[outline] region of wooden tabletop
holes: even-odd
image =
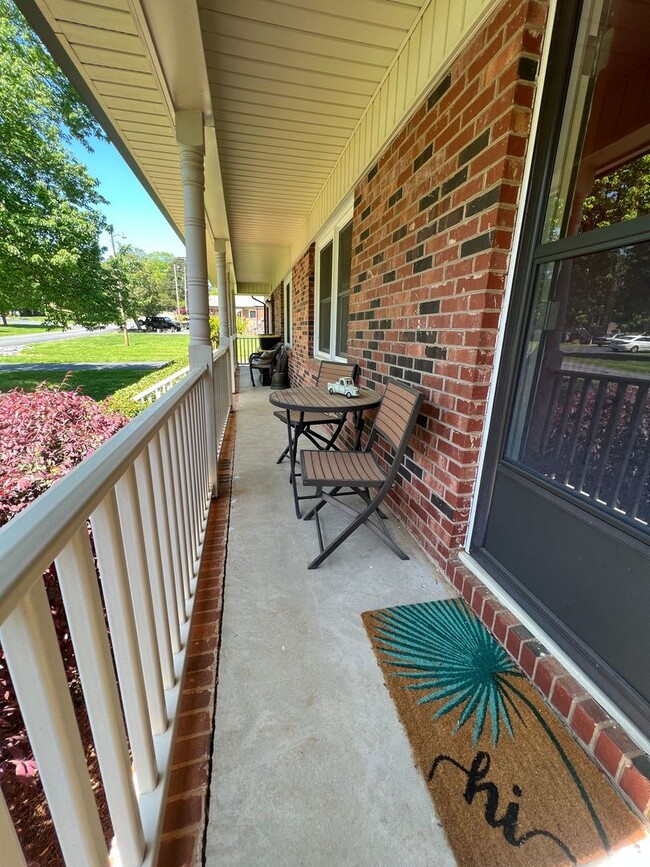
[[[339,393],[329,394],[326,387],[297,387],[273,392],[269,396],[270,403],[279,407],[299,412],[329,412],[345,410],[349,412],[366,409],[380,405],[383,396],[370,389],[361,389],[358,396],[349,398]]]

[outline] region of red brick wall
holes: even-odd
[[[281,281],[269,298],[272,314],[272,333],[284,336],[284,283]]]
[[[315,247],[313,243],[299,260],[294,264],[292,271],[292,343],[289,373],[291,385],[299,385],[307,381],[311,382],[313,377],[313,365],[308,362],[313,356],[314,318],[314,263]]]
[[[422,390],[425,402],[399,482],[392,496],[395,510],[424,550],[444,568],[465,537],[483,429],[498,326],[530,124],[534,88],[547,10],[547,0],[506,0],[467,45],[408,122],[357,186],[354,203],[352,280],[348,358],[361,366],[361,384],[379,389],[392,376]],[[291,376],[292,383],[306,379],[308,359],[313,353],[313,247],[293,269],[296,337]]]
[[[499,318],[529,130],[535,80],[546,12],[546,2],[505,2],[469,44],[355,191],[349,359],[360,363],[363,384],[379,388],[388,377],[396,377],[423,390],[426,399],[402,476],[393,496],[401,519],[428,554],[444,567],[465,536],[483,428]]]

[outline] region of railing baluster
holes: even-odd
[[[170,521],[165,486],[165,478],[161,450],[160,436],[158,434],[149,444],[149,451],[152,475],[152,481],[159,541],[161,548],[161,560],[170,638],[172,651],[175,655],[181,648],[179,624],[177,589],[174,578],[174,559],[170,529]]]
[[[577,488],[578,492],[585,493],[584,488],[585,483],[591,459],[592,451],[597,434],[603,406],[607,391],[607,381],[604,379],[599,382],[595,403],[592,410],[592,415],[590,425],[589,440],[585,447],[583,464],[581,473]]]
[[[178,413],[170,421],[170,430],[172,434],[172,441],[175,445],[176,466],[178,467],[178,482],[177,491],[180,495],[178,502],[181,521],[182,538],[181,552],[185,565],[184,575],[185,593],[186,598],[190,599],[190,583],[194,575],[194,559],[192,553],[191,529],[189,519],[188,499],[182,436]]]
[[[626,384],[616,383],[616,396],[610,409],[610,417],[607,422],[604,437],[604,447],[601,451],[599,457],[599,465],[596,481],[591,495],[595,500],[599,498],[609,459],[613,445],[617,427],[624,405],[624,400],[627,390]]]
[[[116,493],[131,593],[133,599],[135,618],[152,729],[153,734],[159,734],[165,731],[168,723],[163,692],[161,672],[161,664],[156,636],[150,582],[134,468],[130,466],[115,487]]]
[[[187,554],[187,531],[185,517],[185,511],[183,507],[183,494],[181,482],[181,461],[176,432],[176,425],[171,417],[167,429],[169,439],[170,467],[177,468],[173,475],[174,489],[174,505],[169,514],[176,515],[178,526],[178,550],[181,561],[181,576],[183,580],[183,599],[190,599],[190,566]]]
[[[191,394],[191,408],[193,456],[197,502],[199,519],[200,533],[200,540],[203,542],[207,520],[207,513],[205,491],[203,481],[200,430],[200,417],[197,390],[193,390]]]
[[[13,822],[5,800],[0,790],[0,850],[2,853],[2,862],[5,867],[27,867],[27,863],[17,836]]]
[[[0,630],[0,638],[61,847],[66,864],[70,867],[99,867],[107,864],[108,854],[87,768],[83,749],[44,584],[39,576],[6,619]]]
[[[627,471],[629,463],[637,436],[643,417],[642,413],[645,411],[648,394],[650,387],[650,382],[646,382],[645,384],[637,386],[636,399],[630,421],[625,433],[626,439],[626,445],[623,457],[619,465],[618,472],[618,478],[615,489],[612,495],[611,506],[616,509],[620,493]],[[627,508],[622,511],[628,512]]]
[[[131,775],[131,765],[107,636],[97,578],[87,528],[82,527],[56,559],[55,563],[71,634],[104,787],[119,851],[122,867],[140,867],[144,854],[144,836]]]
[[[188,415],[189,411],[188,403],[189,398],[181,405],[179,421],[182,435],[185,476],[187,489],[189,524],[191,532],[191,550],[192,560],[196,561],[198,555],[200,540],[199,520],[196,499],[196,491],[193,476],[192,445]]]
[[[185,623],[187,619],[184,585],[184,564],[185,560],[182,554],[181,534],[178,522],[178,505],[177,482],[174,474],[175,468],[170,441],[170,430],[169,425],[165,425],[159,432],[163,473],[161,483],[164,489],[170,542],[172,551],[173,573],[177,604],[177,614],[179,625]]]
[[[147,561],[148,566],[154,617],[163,686],[167,690],[174,686],[175,676],[168,622],[167,602],[164,584],[160,544],[152,479],[152,471],[148,448],[137,457],[135,464],[135,472]]]
[[[91,517],[91,524],[110,629],[119,685],[136,775],[138,792],[151,792],[157,785],[158,777],[143,672],[125,556],[115,492],[111,491]]]

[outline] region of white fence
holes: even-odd
[[[115,838],[111,863],[131,867],[154,864],[157,854],[199,562],[211,492],[206,430],[206,389],[211,388],[206,368],[198,368],[134,420],[0,531],[0,638],[66,864],[70,867],[92,867],[109,863],[107,851],[42,576],[51,563],[55,562]],[[217,440],[221,443],[230,407],[228,350],[216,351],[213,375]],[[26,864],[4,800],[0,795],[0,846],[3,867],[22,867]],[[110,633],[109,645],[93,553],[93,544]]]
[[[174,386],[178,382],[187,375],[190,369],[188,365],[175,372],[139,393],[133,397],[133,401],[149,404],[155,401]]]

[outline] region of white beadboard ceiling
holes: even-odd
[[[369,148],[377,148],[387,139],[462,35],[493,0],[156,0],[16,0],[22,10],[98,114],[111,136],[179,233],[183,233],[182,189],[174,123],[174,110],[201,110],[206,125],[206,210],[209,240],[226,237],[238,283],[272,283],[291,263],[291,257],[321,217],[323,203],[345,194],[362,168],[364,148],[357,146],[343,182],[339,159],[356,135]],[[371,143],[361,123],[374,110],[372,125],[378,132]],[[381,101],[381,118],[374,118]]]

